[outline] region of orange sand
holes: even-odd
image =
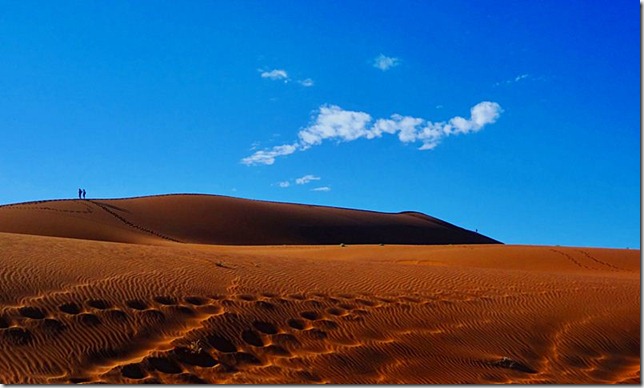
[[[38,204],[59,210],[42,210],[45,214],[71,211],[44,221],[37,210],[0,208],[0,231],[14,226],[13,233],[0,233],[0,383],[56,383],[79,382],[134,383],[143,382],[184,383],[602,383],[640,383],[640,250],[491,245],[347,245],[231,246],[177,243],[166,238],[192,239],[186,229],[201,239],[209,233],[185,221],[198,213],[183,217],[185,228],[163,223],[161,214],[151,215],[156,203],[142,199],[136,205],[122,206],[123,219],[137,226],[115,223],[115,216],[78,201]],[[38,236],[52,231],[75,238]],[[183,213],[165,202],[168,215]],[[81,210],[92,207],[92,222]]]

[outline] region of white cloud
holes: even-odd
[[[366,135],[366,125],[371,119],[370,115],[360,112],[346,111],[337,106],[332,105],[330,106],[322,106],[319,111],[314,123],[298,133],[300,143],[303,148],[308,148],[313,145],[321,144],[322,140],[335,138],[340,141],[351,141]]]
[[[395,57],[388,57],[382,54],[381,54],[375,58],[373,62],[373,66],[383,71],[386,71],[391,68],[399,65],[400,63],[400,59]]]
[[[286,71],[282,69],[273,69],[275,70],[268,71],[264,71],[260,70],[262,79],[263,78],[267,78],[273,80],[284,80],[288,81],[288,75]]]
[[[309,78],[302,80],[298,81],[302,86],[306,87],[310,87],[314,86],[314,81],[310,78]]]
[[[306,175],[304,176],[295,180],[296,184],[301,185],[307,184],[308,183],[312,181],[316,181],[321,179],[322,178],[312,175]]]
[[[276,146],[269,150],[261,150],[256,152],[250,156],[242,159],[242,163],[248,165],[254,165],[259,164],[272,165],[274,162],[276,157],[288,155],[294,153],[298,148],[298,144],[293,144],[291,145],[284,145]]]
[[[526,78],[528,78],[529,75],[527,74],[521,74],[523,75],[518,75],[520,76],[515,77],[514,82],[517,82]]]
[[[327,186],[322,186],[324,187],[318,187],[310,190],[313,191],[322,192],[326,192],[331,191],[331,188]]]
[[[484,101],[477,104],[470,109],[470,118],[465,118],[458,116],[452,118],[446,122],[433,122],[420,118],[395,114],[386,119],[379,119],[374,122],[369,114],[364,112],[348,111],[334,105],[324,105],[319,108],[310,125],[298,133],[298,142],[274,147],[269,150],[261,150],[246,158],[242,159],[242,163],[249,165],[263,164],[270,165],[274,163],[276,157],[289,155],[297,151],[304,151],[329,139],[341,142],[348,142],[361,138],[370,139],[381,138],[384,134],[396,135],[401,142],[406,143],[420,142],[420,150],[432,150],[445,138],[453,135],[466,134],[479,131],[486,125],[494,123],[500,116],[502,109],[497,102]]]
[[[288,74],[286,70],[282,69],[275,69],[267,71],[261,69],[257,69],[260,73],[261,78],[273,80],[282,80],[287,84],[291,79]],[[301,80],[297,80],[297,82],[304,87],[310,87],[314,86],[314,82],[312,78],[308,78]]]
[[[281,181],[283,182],[278,182],[277,186],[278,185],[281,188],[288,188],[290,186],[290,182],[286,181]]]

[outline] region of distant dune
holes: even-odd
[[[403,240],[408,232],[414,241],[494,241],[418,213],[389,214],[301,205],[281,204],[207,196],[164,196],[117,200],[34,202],[0,207],[0,231],[0,252],[0,382],[7,384],[119,383],[337,384],[522,383],[594,384],[617,383],[640,384],[640,250],[491,244],[401,245],[387,243],[386,237]],[[356,245],[355,240],[386,243]],[[309,240],[316,244],[296,245]]]
[[[158,244],[167,241],[207,244],[241,245],[318,244],[477,244],[498,243],[498,241],[423,214],[414,212],[386,213],[319,206],[259,201],[212,195],[167,195],[122,199],[100,200],[64,200],[32,202],[0,206],[0,232],[4,232],[120,242]]]

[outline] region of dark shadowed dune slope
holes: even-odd
[[[14,233],[131,243],[158,244],[168,242],[233,245],[324,244],[487,244],[500,242],[479,234],[417,212],[387,213],[310,205],[270,202],[211,195],[188,195],[184,194],[98,200],[50,200],[0,206],[0,232]]]

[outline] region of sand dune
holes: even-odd
[[[640,251],[538,246],[510,246],[425,215],[411,212],[394,214],[197,195],[176,195],[113,200],[70,200],[33,202],[0,207],[0,233],[0,254],[0,383],[534,383],[640,383]],[[442,245],[395,245],[391,243]]]
[[[488,245],[416,246],[403,245],[215,246],[167,242],[160,246],[0,233],[0,381],[4,383],[65,383],[72,382],[141,383],[640,383],[640,250]],[[91,204],[73,201],[81,212],[76,219],[87,217],[82,209],[92,209],[92,223],[108,225],[105,237],[156,243],[159,237],[130,227],[114,227],[113,217]],[[138,225],[152,225],[165,236],[186,238],[171,226],[161,230],[161,221],[136,220]],[[88,222],[74,231],[76,237],[103,231]],[[138,218],[145,208],[127,204],[122,212]],[[73,210],[69,202],[62,209]],[[31,226],[23,219],[25,231]]]
[[[209,195],[167,195],[113,200],[70,200],[42,201],[0,206],[0,232],[16,233],[118,242],[153,244],[164,244],[170,242],[209,244],[257,245],[282,244],[453,244],[478,244],[499,243],[492,239],[420,213],[413,212],[385,213],[328,207],[260,201]]]

